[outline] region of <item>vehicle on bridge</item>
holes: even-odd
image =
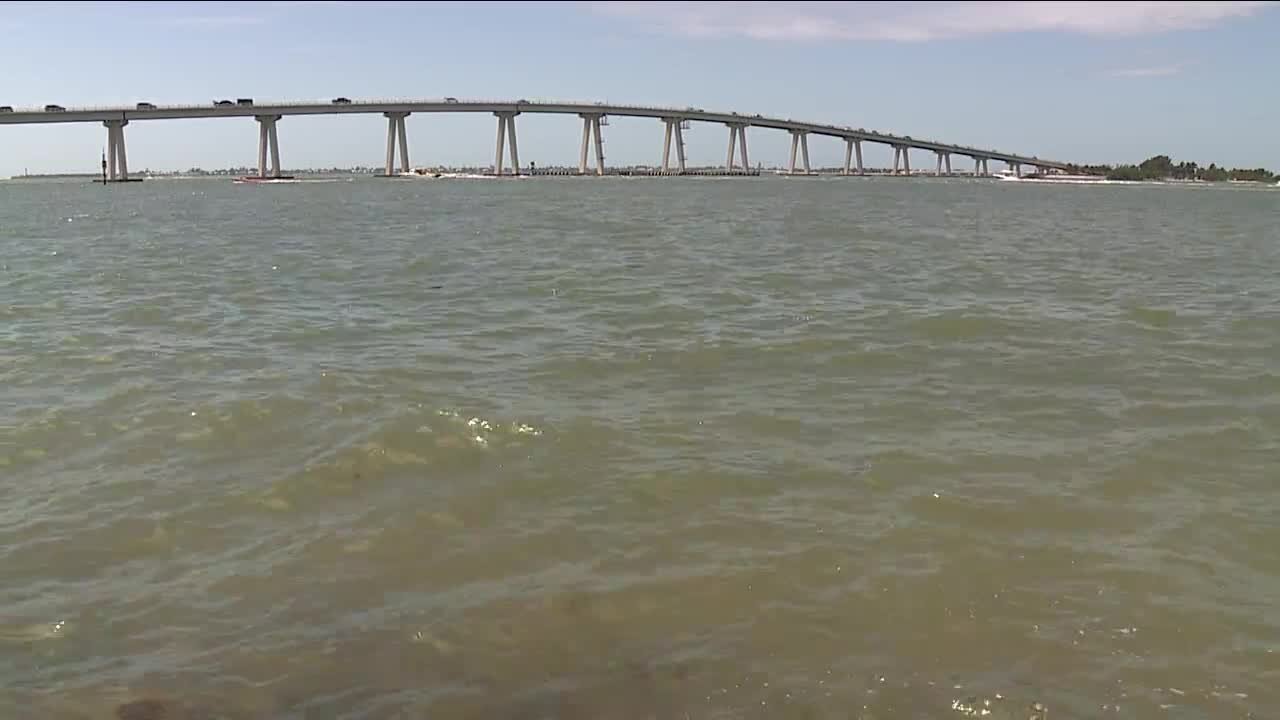
[[[222,100],[214,101],[214,105],[218,107],[222,107],[235,106],[230,100]]]
[[[140,102],[136,105],[137,110],[154,110],[157,108],[154,104],[147,102]]]
[[[242,106],[251,106],[254,104],[252,98],[238,98],[235,104]]]
[[[337,97],[330,102],[333,104],[351,104],[352,101],[348,98],[342,97]]]
[[[54,104],[49,104],[44,107],[45,112],[64,112],[65,108],[61,106]]]
[[[9,113],[13,112],[12,106],[0,106],[0,113]]]
[[[445,102],[449,104],[456,104],[459,102],[457,98],[453,97],[446,97]]]

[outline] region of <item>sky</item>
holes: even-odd
[[[1264,2],[855,2],[621,2],[483,3],[298,2],[104,3],[5,2],[0,8],[0,106],[208,103],[221,98],[252,97],[257,101],[402,98],[551,99],[685,106],[847,125],[1079,163],[1132,163],[1162,152],[1179,160],[1280,169],[1280,99],[1274,75],[1280,64],[1280,3]],[[132,122],[126,130],[130,170],[256,165],[258,127],[250,118]],[[278,125],[283,166],[293,168],[383,164],[387,121],[379,115],[286,117]],[[97,172],[107,133],[99,124],[0,126],[0,176],[48,172]],[[412,164],[420,166],[492,164],[496,120],[488,115],[413,115],[407,121]],[[521,163],[575,165],[582,126],[576,117],[525,115],[518,120]],[[658,163],[664,127],[655,119],[614,118],[604,130],[608,164]],[[690,164],[723,164],[728,140],[725,127],[696,122],[686,136]],[[750,161],[768,166],[786,163],[790,139],[783,131],[749,130]],[[842,164],[843,142],[814,136],[809,146],[814,166]],[[868,144],[867,165],[889,165],[891,150]],[[912,164],[928,166],[933,160],[918,152]]]

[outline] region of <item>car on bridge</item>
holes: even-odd
[[[459,102],[457,98],[453,97],[446,97],[445,102],[449,104],[456,104]]]
[[[136,110],[154,110],[157,108],[154,104],[147,102],[139,102],[136,106]]]
[[[218,107],[224,107],[235,106],[230,100],[222,100],[214,101],[214,105]]]
[[[44,107],[45,112],[61,112],[66,111],[64,107],[54,104],[49,104]]]
[[[0,113],[13,113],[13,106],[0,106]]]
[[[239,98],[236,100],[236,104],[242,106],[252,106],[254,103],[252,98]]]
[[[352,101],[348,98],[344,97],[339,97],[332,99],[331,104],[351,104]]]

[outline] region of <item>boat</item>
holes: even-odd
[[[289,183],[300,182],[292,176],[260,177],[256,176],[241,176],[232,181],[236,184],[266,184]]]
[[[1094,184],[1114,182],[1108,180],[1105,176],[1061,173],[1031,174],[1019,176],[1012,170],[1001,170],[991,175],[997,179],[1003,181],[1009,181],[1043,183]]]

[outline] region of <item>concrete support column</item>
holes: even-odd
[[[400,173],[406,173],[410,172],[406,124],[405,120],[409,113],[405,112],[388,112],[383,114],[388,120],[388,128],[386,152],[385,176],[391,176],[395,175],[395,152],[398,140],[400,155]]]
[[[902,148],[898,146],[893,146],[894,153],[892,170],[892,174],[899,174],[901,153]]]
[[[792,130],[792,145],[789,170],[790,173],[795,173],[797,150],[799,150],[802,156],[804,172],[807,174],[811,172],[809,158],[807,143],[807,133],[802,131]]]
[[[388,118],[388,124],[386,144],[386,155],[385,160],[384,175],[390,178],[394,173],[394,165],[395,149],[397,134],[397,124],[395,115],[392,113],[384,113],[384,116]]]
[[[271,162],[271,171],[273,177],[280,177],[281,173],[280,160],[276,122],[279,118],[279,115],[268,126],[270,150]]]
[[[940,152],[936,152],[936,163],[935,176],[942,176],[943,161],[943,157],[944,153]]]
[[[586,174],[588,162],[588,150],[591,144],[591,140],[593,133],[595,138],[596,172],[598,176],[604,176],[604,161],[603,144],[601,128],[603,116],[599,114],[579,114],[583,121],[583,132],[580,153],[579,174]]]
[[[124,128],[125,121],[116,127],[116,137],[117,171],[120,180],[127,181],[129,177]]]
[[[909,176],[911,174],[911,170],[909,160],[909,148],[903,145],[902,150],[903,173]]]
[[[851,167],[854,141],[852,138],[846,138],[846,152],[842,175],[849,175]]]
[[[683,173],[686,169],[685,162],[685,150],[682,133],[684,120],[677,118],[662,118],[666,127],[662,163],[662,168],[665,172],[670,170],[670,153],[672,137],[674,137],[677,155],[679,172]]]
[[[747,154],[746,133],[746,123],[726,123],[729,130],[729,138],[726,170],[732,172],[735,167],[735,158],[737,157],[736,146],[740,145],[741,149],[742,166],[744,170],[749,170],[749,159]]]
[[[680,121],[675,126],[674,130],[677,156],[679,172],[683,174],[686,170],[686,156],[685,145],[683,138],[684,121]]]
[[[498,121],[495,162],[495,175],[503,175],[503,161],[504,139],[510,143],[510,159],[512,167],[512,174],[517,176],[521,173],[518,158],[517,136],[516,131],[515,118],[518,113],[514,112],[495,112],[494,114]]]
[[[1012,163],[1009,164],[1011,168],[1014,172],[1016,177],[1022,177],[1021,167],[1020,163]]]
[[[594,131],[597,166],[597,175],[602,177],[605,173],[605,164],[603,142],[601,128],[603,121],[603,116],[596,116],[591,120]]]
[[[258,117],[259,127],[258,173],[258,178],[263,178],[267,177],[268,128],[267,130],[267,124],[262,117]]]
[[[863,162],[863,157],[862,153],[861,140],[853,140],[854,146],[857,175],[863,175],[865,174]]]
[[[115,181],[117,177],[117,152],[115,126],[110,123],[104,123],[107,128],[107,179],[110,181]]]
[[[278,141],[276,122],[281,118],[277,114],[268,116],[254,116],[259,123],[259,150],[258,177],[263,178],[268,177],[267,170],[267,158],[269,149],[271,161],[271,177],[279,177],[281,174]]]
[[[664,172],[669,170],[669,164],[671,143],[673,132],[673,121],[668,119],[664,119],[664,124],[665,132],[661,167]]]
[[[503,167],[504,143],[505,143],[507,115],[500,113],[495,113],[497,120],[497,129],[496,150],[494,168],[494,172],[496,176],[502,175]]]
[[[129,123],[126,119],[104,121],[104,125],[107,129],[108,137],[108,180],[128,180],[128,174],[127,155],[125,147],[124,126]]]
[[[726,170],[731,172],[734,168],[735,150],[737,135],[737,130],[733,124],[727,125],[729,131],[728,140],[728,146],[726,164]]]
[[[409,152],[407,140],[406,114],[400,117],[397,121],[400,150],[401,172],[408,174],[411,170],[409,158]]]
[[[944,156],[945,171],[947,175],[952,175],[951,157],[951,153],[945,153]]]
[[[510,157],[512,168],[512,174],[516,176],[520,175],[520,166],[518,158],[518,152],[515,114],[512,114],[508,119],[507,123],[508,137],[510,148]]]

